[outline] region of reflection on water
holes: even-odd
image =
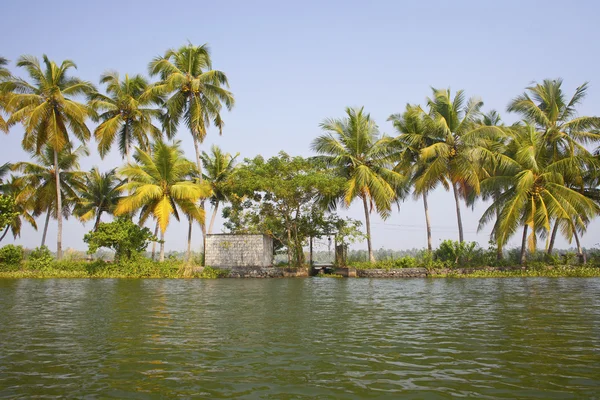
[[[591,398],[600,394],[600,279],[448,279],[380,280],[307,278],[260,280],[0,280],[0,398],[58,397],[121,398],[181,397],[228,398],[443,398],[464,397],[487,398]]]

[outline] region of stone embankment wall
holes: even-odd
[[[272,278],[295,277],[307,277],[309,273],[307,268],[289,268],[267,267],[231,267],[226,269],[229,273],[227,277],[232,278]]]
[[[229,269],[233,267],[268,267],[272,266],[273,254],[273,243],[272,239],[265,235],[248,235],[226,234],[210,234],[206,236],[205,249],[205,265],[216,268]]]

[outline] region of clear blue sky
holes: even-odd
[[[596,1],[433,1],[421,2],[387,1],[238,1],[218,2],[194,1],[115,1],[89,2],[66,0],[53,2],[4,0],[0,6],[3,17],[3,33],[0,37],[0,54],[14,62],[20,54],[47,55],[54,60],[73,59],[78,65],[77,75],[98,85],[99,75],[108,68],[124,73],[146,73],[149,61],[169,48],[178,47],[189,41],[195,44],[210,43],[215,68],[227,72],[237,104],[233,111],[224,115],[226,126],[222,137],[212,129],[203,148],[215,143],[231,153],[241,152],[242,157],[271,156],[282,150],[294,155],[310,155],[309,143],[320,133],[318,123],[328,117],[341,117],[345,106],[365,106],[385,133],[394,133],[386,117],[403,109],[406,103],[422,103],[430,93],[430,86],[465,90],[468,96],[480,96],[485,101],[485,110],[498,109],[508,123],[517,117],[504,112],[508,102],[534,80],[562,77],[567,94],[584,81],[591,81],[589,95],[579,110],[581,115],[600,115],[600,56],[598,50],[600,31],[597,22],[600,6]],[[373,217],[373,246],[399,249],[426,246],[422,204],[409,199],[385,222]],[[429,199],[435,244],[446,238],[457,238],[456,223],[452,194],[439,190]],[[16,126],[8,135],[0,136],[0,162],[25,160],[28,156],[20,148],[22,130]],[[466,240],[477,240],[486,247],[489,229],[476,235],[477,220],[484,208],[480,205],[472,212],[464,207]],[[81,238],[91,228],[71,219],[65,225],[65,247],[86,248]],[[185,225],[172,224],[167,231],[167,250],[185,248]],[[104,171],[122,162],[115,151],[104,160],[94,155],[81,163],[85,170],[96,164]],[[600,222],[594,221],[582,242],[589,248],[600,241]],[[25,228],[18,242],[30,247],[39,245],[41,233]],[[178,134],[190,159],[194,155],[190,134],[183,128]],[[347,214],[362,220],[361,206],[353,205]],[[55,222],[49,229],[49,246],[55,247]],[[11,64],[11,69],[18,75],[24,74]],[[195,243],[199,243],[198,228]]]

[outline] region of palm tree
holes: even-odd
[[[163,119],[163,127],[169,137],[173,136],[182,117],[191,134],[195,148],[196,162],[200,183],[203,178],[202,172],[201,155],[199,146],[204,140],[211,122],[219,129],[221,135],[224,123],[221,117],[221,111],[223,103],[229,111],[234,105],[234,98],[232,93],[228,91],[229,85],[227,77],[222,71],[212,69],[212,63],[208,45],[196,46],[190,43],[186,46],[182,46],[178,50],[168,49],[163,57],[157,57],[149,63],[149,71],[151,76],[159,75],[161,81],[154,86],[154,91],[162,95],[170,95],[165,104],[166,112]],[[205,225],[201,224],[202,233],[205,237],[206,230]],[[192,226],[190,221],[189,230],[189,243],[191,240],[191,232]],[[204,209],[204,200],[201,200],[201,208]]]
[[[165,104],[166,108],[165,129],[168,134],[173,134],[182,118],[192,135],[196,153],[196,162],[198,170],[202,173],[199,145],[206,137],[207,129],[212,122],[221,135],[224,124],[220,114],[223,102],[229,111],[234,106],[234,98],[231,92],[225,89],[229,87],[227,76],[219,70],[213,70],[208,45],[195,46],[190,43],[186,46],[182,46],[178,50],[172,49],[167,50],[164,56],[155,58],[149,65],[149,71],[151,76],[159,75],[162,80],[153,87],[158,94],[171,94]]]
[[[78,102],[72,98],[81,95],[88,95],[96,90],[91,83],[67,75],[70,68],[76,68],[75,62],[66,59],[59,65],[49,59],[45,54],[43,60],[45,68],[43,69],[36,57],[28,56],[21,56],[17,62],[17,66],[25,68],[33,83],[17,78],[10,78],[0,85],[0,89],[5,92],[11,92],[9,106],[11,115],[8,121],[9,126],[21,122],[24,127],[25,133],[22,143],[25,150],[34,151],[39,154],[45,146],[51,148],[54,153],[54,161],[56,185],[56,215],[58,224],[57,241],[57,258],[62,259],[62,200],[61,191],[59,153],[70,144],[69,130],[75,137],[84,142],[90,138],[90,131],[84,123],[89,114],[88,106]]]
[[[398,172],[393,170],[393,156],[397,150],[393,144],[393,139],[386,137],[380,137],[377,125],[362,108],[358,109],[346,108],[347,117],[342,119],[325,119],[320,126],[327,133],[316,138],[311,145],[312,149],[323,156],[319,157],[330,166],[337,168],[338,174],[347,180],[346,188],[343,196],[343,203],[348,207],[357,196],[362,200],[364,209],[367,234],[367,242],[370,262],[375,262],[371,241],[370,212],[375,208],[382,218],[386,219],[390,215],[392,204],[397,201],[400,190],[406,180],[404,176]]]
[[[32,194],[36,192],[31,188],[27,187],[24,180],[19,177],[11,176],[8,182],[0,184],[0,192],[5,195],[13,197],[15,205],[14,210],[17,214],[7,227],[0,237],[0,243],[5,237],[10,229],[15,239],[20,236],[22,224],[23,220],[27,222],[37,231],[37,225],[33,214],[32,213],[35,208],[35,199]]]
[[[218,146],[214,145],[211,148],[211,153],[202,152],[201,159],[206,171],[203,177],[210,185],[212,189],[211,201],[214,207],[208,231],[209,235],[212,231],[220,203],[225,202],[228,198],[228,188],[227,181],[235,169],[236,165],[235,161],[239,154],[233,156],[229,153],[224,153]]]
[[[430,131],[427,126],[427,122],[425,118],[425,114],[420,106],[407,104],[405,111],[400,114],[393,114],[387,119],[393,122],[393,125],[399,135],[396,139],[398,143],[400,152],[400,157],[395,169],[407,176],[411,176],[411,182],[410,187],[415,186],[414,193],[415,198],[421,197],[423,201],[425,215],[428,251],[432,252],[432,236],[430,220],[427,197],[429,191],[435,189],[439,181],[432,180],[425,183],[427,184],[416,187],[415,182],[427,168],[426,163],[420,156],[421,150],[433,144],[435,139],[429,136]]]
[[[497,127],[477,124],[483,102],[476,98],[471,98],[465,104],[465,96],[462,90],[458,91],[452,99],[450,90],[439,90],[432,87],[433,97],[427,99],[429,111],[426,122],[427,127],[432,131],[428,134],[435,142],[421,150],[421,157],[426,163],[423,171],[415,181],[416,188],[425,188],[435,186],[439,181],[447,189],[452,188],[455,202],[460,243],[464,241],[463,227],[459,199],[469,197],[473,191],[477,195],[480,190],[479,184],[480,172],[479,166],[481,161],[479,157],[486,146],[486,140],[497,135]]]
[[[600,211],[600,207],[590,199],[566,185],[565,175],[586,161],[577,155],[555,161],[552,150],[531,124],[519,129],[513,128],[512,139],[505,154],[498,154],[498,166],[496,175],[485,179],[481,185],[496,188],[502,188],[503,192],[484,213],[480,220],[480,229],[488,222],[496,218],[492,232],[500,245],[504,245],[511,236],[515,233],[519,226],[523,226],[523,234],[521,250],[521,263],[525,263],[527,243],[531,249],[535,249],[538,232],[549,233],[551,220],[563,220],[575,230]]]
[[[95,218],[93,230],[96,231],[101,221],[101,217],[103,213],[113,214],[117,204],[121,197],[118,188],[123,183],[117,178],[115,168],[105,173],[101,173],[96,166],[91,171],[85,174],[85,190],[79,193],[79,198],[74,210],[74,214],[83,222]]]
[[[63,218],[68,219],[78,200],[79,194],[86,190],[84,177],[85,173],[79,170],[79,159],[90,154],[85,146],[80,146],[74,151],[69,143],[57,155],[58,168],[55,167],[55,150],[47,145],[39,154],[33,154],[33,162],[20,162],[14,164],[13,169],[23,174],[19,179],[26,190],[17,196],[17,203],[22,196],[22,201],[33,201],[33,216],[37,217],[43,213],[47,213],[43,231],[41,246],[45,245],[48,224],[51,217],[56,219]],[[57,202],[57,181],[59,185],[60,195]],[[60,209],[56,206],[60,202]],[[55,174],[58,169],[59,175]]]
[[[141,209],[140,224],[144,223],[150,215],[158,221],[161,233],[160,261],[164,261],[164,236],[172,214],[178,221],[180,219],[178,209],[201,224],[204,223],[205,213],[203,209],[197,207],[196,203],[202,198],[208,198],[211,194],[210,187],[206,184],[196,183],[186,179],[195,171],[194,164],[185,158],[178,143],[168,145],[162,142],[156,142],[153,147],[152,155],[138,148],[135,157],[137,164],[129,164],[119,170],[120,175],[129,181],[121,186],[121,190],[127,190],[130,194],[119,201],[115,210],[115,215],[120,215],[133,212]]]
[[[108,97],[97,92],[92,93],[90,97],[90,107],[101,114],[95,116],[95,121],[102,121],[94,131],[94,135],[98,143],[98,151],[103,158],[117,138],[121,154],[126,157],[127,162],[131,163],[130,152],[132,146],[136,141],[139,147],[147,151],[150,147],[148,138],[150,134],[155,140],[161,138],[161,130],[153,124],[153,118],[158,119],[162,116],[160,110],[154,107],[162,105],[162,97],[149,90],[149,82],[140,75],[127,76],[121,81],[118,72],[110,71],[102,74],[100,82],[107,85]]]
[[[8,69],[3,66],[8,65],[8,60],[0,56],[0,82],[4,81],[10,78],[11,75]],[[8,102],[8,98],[7,94],[0,93],[0,112],[5,110]],[[3,132],[8,133],[8,126],[1,113],[0,114],[0,131],[5,131]]]
[[[592,156],[585,146],[600,142],[600,117],[577,116],[576,106],[582,102],[586,95],[588,86],[587,82],[578,87],[573,95],[568,101],[562,90],[562,79],[551,80],[546,78],[541,84],[534,82],[531,86],[527,87],[525,92],[511,101],[507,108],[508,112],[515,112],[519,114],[540,132],[547,146],[551,148],[553,160],[558,160],[564,157],[571,157],[577,154],[591,160]],[[567,235],[571,223],[564,224],[556,219],[547,252],[551,254],[553,250],[555,238],[560,225],[566,228]],[[576,180],[583,182],[584,169]],[[579,245],[578,251],[580,258],[584,257],[582,250]],[[577,232],[573,231],[577,241],[578,242]]]

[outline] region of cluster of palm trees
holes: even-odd
[[[190,250],[192,221],[199,222],[204,233],[204,199],[210,198],[213,192],[211,185],[203,181],[209,177],[202,172],[200,144],[204,141],[209,127],[213,124],[222,133],[223,123],[221,113],[223,106],[232,109],[234,102],[225,73],[213,69],[208,47],[189,44],[176,50],[171,49],[149,62],[149,74],[160,79],[152,84],[141,75],[120,77],[118,73],[110,71],[102,75],[100,81],[106,88],[106,94],[100,93],[93,84],[69,75],[76,66],[70,59],[57,64],[44,55],[42,62],[31,56],[21,56],[15,65],[27,71],[28,80],[15,76],[6,68],[7,60],[0,57],[0,129],[8,133],[12,125],[21,124],[25,130],[21,146],[32,154],[32,162],[15,163],[10,169],[22,173],[1,184],[2,192],[14,196],[20,214],[3,234],[10,230],[18,237],[23,219],[37,229],[34,217],[47,213],[42,241],[44,245],[49,218],[57,219],[57,259],[62,257],[62,220],[73,214],[83,221],[95,219],[94,230],[100,222],[102,214],[128,215],[140,211],[140,224],[153,216],[161,233],[161,259],[164,258],[164,235],[171,215],[178,219],[181,211],[189,220],[188,257]],[[100,154],[103,158],[117,141],[121,153],[127,162],[125,167],[103,173],[96,169],[86,173],[79,171],[78,159],[89,151],[83,146],[94,134]],[[196,164],[186,160],[178,142],[166,145],[162,138],[173,139],[182,121],[192,135],[196,152]],[[205,153],[206,161],[226,167],[232,161],[230,155],[213,150],[213,155],[227,160],[214,160]],[[88,118],[98,124],[92,133],[86,125]],[[75,149],[75,140],[83,144]],[[135,147],[134,162],[131,154]]]
[[[551,254],[558,229],[570,242],[574,237],[581,260],[584,256],[579,237],[599,211],[600,159],[591,151],[600,140],[600,117],[577,116],[576,107],[586,95],[587,84],[580,86],[569,101],[562,90],[562,80],[546,80],[528,87],[525,92],[510,102],[507,111],[519,114],[523,120],[509,126],[503,124],[497,111],[482,114],[483,101],[475,98],[467,99],[461,90],[452,97],[449,90],[432,89],[432,97],[427,99],[426,107],[408,104],[404,112],[390,116],[397,133],[396,137],[381,136],[373,120],[361,109],[347,109],[345,118],[324,121],[321,126],[327,132],[313,141],[312,148],[348,182],[342,201],[348,206],[356,197],[362,199],[365,215],[369,256],[374,261],[370,237],[369,213],[375,209],[384,219],[391,214],[393,203],[398,203],[410,193],[423,200],[427,230],[428,250],[432,251],[431,228],[426,195],[440,185],[454,194],[460,243],[464,240],[461,212],[461,200],[470,206],[479,199],[492,201],[480,220],[479,229],[493,222],[491,237],[497,245],[499,259],[503,256],[503,247],[518,229],[522,229],[521,262],[525,262],[528,248],[533,251],[539,238],[545,238],[547,252]]]
[[[10,169],[21,174],[1,181],[8,168],[0,165],[1,192],[13,196],[19,214],[9,227],[16,238],[24,220],[37,229],[35,217],[46,214],[42,245],[50,218],[58,220],[57,257],[62,257],[62,220],[72,215],[83,221],[93,220],[96,230],[103,214],[130,215],[139,212],[141,224],[152,218],[161,237],[161,260],[164,256],[164,235],[172,215],[179,220],[182,215],[189,221],[188,248],[189,258],[193,222],[199,223],[205,235],[205,199],[211,199],[213,213],[209,227],[211,233],[219,206],[226,199],[228,176],[233,173],[236,158],[214,146],[209,154],[199,149],[211,125],[223,132],[222,109],[235,106],[226,75],[213,67],[208,47],[189,44],[150,61],[148,73],[158,81],[152,82],[140,75],[122,76],[110,70],[99,78],[106,94],[100,93],[93,84],[69,75],[75,64],[68,59],[58,64],[43,56],[42,65],[36,57],[21,56],[15,64],[27,72],[28,80],[16,77],[6,67],[8,61],[0,57],[0,129],[6,132],[17,123],[24,127],[23,148],[32,153],[32,161],[13,164]],[[364,110],[348,108],[343,119],[327,119],[320,124],[325,133],[313,140],[312,149],[347,181],[345,192],[330,200],[330,207],[360,199],[364,208],[369,258],[374,261],[371,239],[370,214],[374,210],[387,219],[394,206],[410,195],[423,200],[429,251],[433,250],[427,198],[430,192],[440,186],[454,193],[459,242],[464,240],[460,203],[471,206],[479,199],[491,201],[480,220],[480,229],[492,222],[492,236],[501,259],[504,245],[521,228],[523,233],[521,258],[525,260],[527,247],[534,249],[539,238],[546,239],[546,249],[551,254],[558,231],[569,240],[575,239],[580,257],[584,257],[579,238],[599,210],[599,158],[593,150],[600,140],[600,117],[577,116],[576,107],[586,95],[587,84],[580,86],[569,100],[563,92],[561,79],[534,83],[510,103],[506,111],[518,114],[522,121],[506,126],[496,111],[482,113],[483,102],[476,98],[466,99],[464,92],[433,89],[424,106],[408,104],[403,112],[389,116],[397,136],[380,135],[376,124]],[[79,171],[79,157],[89,154],[85,144],[94,135],[100,156],[105,157],[116,141],[126,166],[103,173],[96,168],[86,173]],[[191,133],[195,150],[195,163],[186,159],[177,141],[166,145],[163,138],[174,139],[181,123]],[[87,119],[98,124],[92,132],[86,125]]]

